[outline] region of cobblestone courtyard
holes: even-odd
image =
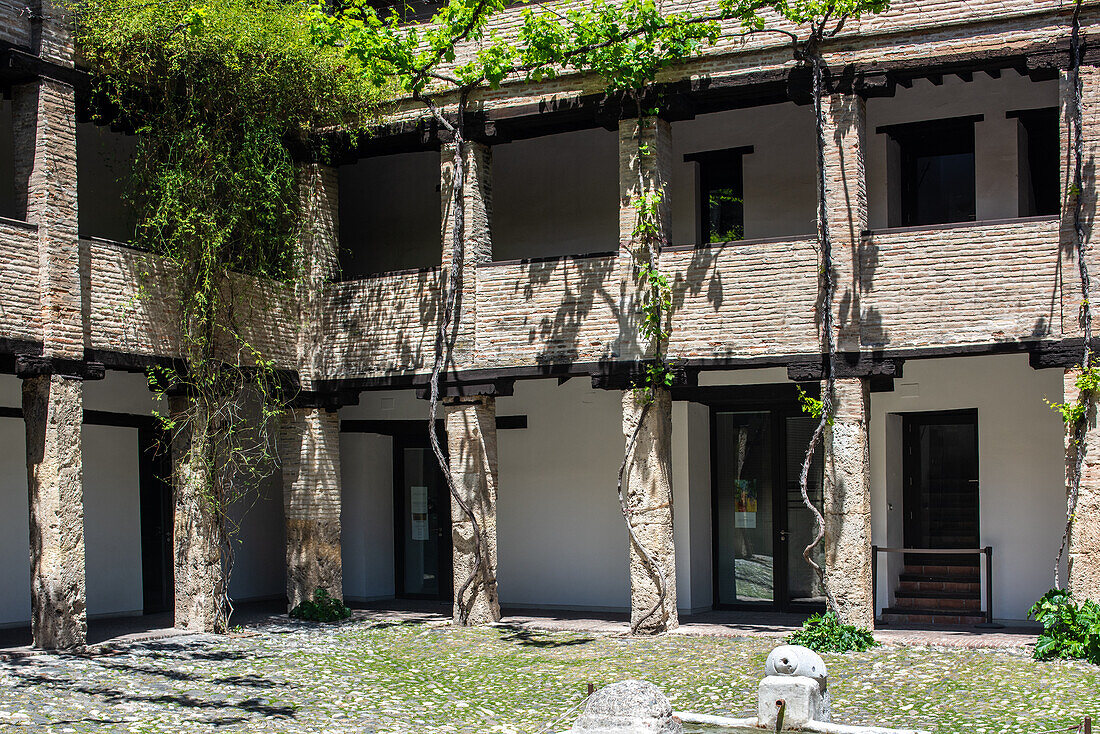
[[[0,658],[0,731],[104,732],[539,732],[582,700],[588,681],[600,685],[632,676],[656,682],[670,696],[676,709],[735,715],[751,714],[764,659],[775,639],[671,636],[653,639],[509,628],[456,629],[438,624],[355,621],[335,628],[293,623],[263,624],[228,639],[196,636],[114,644],[87,655],[21,654]],[[1038,663],[1023,651],[958,650],[892,646],[857,655],[828,656],[835,719],[841,722],[927,728],[937,733],[1041,732],[1079,722],[1085,713],[1100,717],[1100,668],[1080,663]]]

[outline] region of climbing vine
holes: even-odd
[[[133,3],[128,0],[74,0],[68,10],[75,21],[77,47],[94,74],[94,112],[101,120],[137,133],[137,148],[127,191],[137,223],[134,242],[165,260],[174,285],[181,367],[150,370],[150,385],[158,394],[179,397],[162,420],[174,439],[187,447],[177,475],[200,500],[207,518],[199,532],[218,545],[221,572],[209,592],[217,612],[213,627],[225,631],[232,610],[227,594],[238,521],[259,483],[272,469],[275,428],[285,405],[283,382],[271,357],[248,338],[241,325],[264,308],[247,309],[255,287],[243,288],[243,274],[290,287],[301,275],[299,167],[290,146],[308,147],[313,131],[325,125],[360,126],[378,104],[380,85],[366,85],[352,62],[333,49],[314,44],[309,6],[275,0],[160,0],[155,3]]]
[[[1073,161],[1073,181],[1069,193],[1073,198],[1073,222],[1074,242],[1082,295],[1079,317],[1083,333],[1083,353],[1076,381],[1078,394],[1076,402],[1053,404],[1063,417],[1068,435],[1067,448],[1073,463],[1067,495],[1066,523],[1054,564],[1054,589],[1060,588],[1060,569],[1075,519],[1086,450],[1086,440],[1088,429],[1088,409],[1094,400],[1100,387],[1100,370],[1092,362],[1092,324],[1090,275],[1088,266],[1082,196],[1083,188],[1084,140],[1082,124],[1083,108],[1082,99],[1080,21],[1081,1],[1077,0],[1071,22],[1071,44],[1070,77],[1072,92],[1069,112]]]
[[[432,445],[453,499],[473,526],[475,566],[455,594],[461,623],[467,623],[465,594],[481,575],[486,585],[495,582],[481,552],[483,546],[476,516],[458,493],[436,435],[440,375],[450,364],[459,313],[455,307],[462,287],[465,167],[464,155],[466,109],[472,94],[511,79],[545,80],[567,71],[599,75],[605,82],[610,95],[632,95],[637,103],[639,130],[644,120],[640,102],[662,68],[691,57],[724,37],[776,32],[789,38],[799,58],[812,64],[818,132],[819,166],[824,143],[821,106],[823,63],[817,51],[822,41],[838,33],[848,19],[887,8],[888,0],[719,0],[705,12],[665,13],[655,0],[599,1],[563,10],[547,5],[525,9],[515,41],[504,40],[489,28],[489,18],[505,9],[505,0],[451,0],[426,25],[403,25],[397,12],[383,18],[363,0],[354,0],[334,14],[319,5],[314,8],[314,31],[319,43],[340,49],[356,60],[364,76],[378,81],[393,76],[406,97],[423,104],[438,124],[452,136],[455,150],[451,210],[451,266],[442,279],[443,304],[431,377],[430,433]],[[639,336],[650,352],[638,389],[645,398],[638,426],[628,442],[619,474],[619,497],[629,529],[630,514],[622,494],[622,478],[653,396],[672,385],[672,371],[664,355],[669,335],[666,319],[672,301],[668,278],[659,271],[661,187],[647,189],[642,178],[636,198],[632,256],[640,296]],[[806,494],[808,465],[831,410],[833,338],[831,308],[834,287],[822,184],[819,191],[824,328],[829,370],[820,423],[808,450],[802,478],[803,498],[818,519],[820,542],[824,522]],[[811,31],[804,42],[794,32],[769,25],[764,10]],[[650,570],[663,579],[663,572],[629,531]],[[639,163],[653,153],[639,135]],[[472,46],[470,53],[459,62],[457,46]],[[664,603],[664,582],[660,583],[658,607]],[[825,576],[810,556],[811,545],[805,559]]]

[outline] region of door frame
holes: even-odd
[[[405,511],[403,450],[411,448],[431,450],[425,422],[417,421],[418,429],[391,432],[393,443],[393,486],[394,558],[394,586],[396,598],[447,601],[453,601],[453,545],[451,527],[450,497],[446,493],[445,479],[443,483],[446,511],[441,513],[448,521],[440,536],[439,592],[435,594],[419,594],[406,592],[404,583],[405,545],[406,540],[404,522]]]
[[[905,412],[900,414],[902,418],[902,527],[903,546],[910,547],[912,521],[908,511],[914,499],[920,499],[915,496],[916,490],[912,475],[920,459],[911,455],[913,430],[921,426],[932,425],[974,425],[974,469],[978,485],[975,490],[976,498],[976,541],[974,547],[980,547],[981,541],[980,451],[979,418],[977,407],[963,409]],[[908,554],[907,558],[915,554]]]
[[[821,392],[818,383],[771,383],[762,385],[726,386],[715,388],[695,388],[691,400],[706,404],[709,408],[712,557],[712,605],[714,609],[725,610],[809,613],[822,610],[824,605],[807,602],[792,602],[789,598],[789,577],[787,562],[789,530],[785,504],[787,484],[785,418],[807,416],[798,404],[798,391],[800,387],[812,398]],[[764,412],[769,414],[769,429],[773,448],[771,457],[773,484],[770,501],[772,508],[773,602],[746,602],[720,603],[718,487],[717,457],[718,453],[717,414],[726,412]]]

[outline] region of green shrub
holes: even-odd
[[[323,589],[318,588],[311,600],[303,601],[290,612],[291,617],[304,620],[329,623],[343,620],[349,618],[351,614],[350,609],[339,600],[332,597]]]
[[[1078,605],[1068,590],[1052,589],[1042,596],[1029,611],[1029,615],[1042,624],[1043,629],[1039,636],[1034,652],[1034,658],[1039,659],[1066,658],[1071,659],[1082,659],[1100,665],[1100,605],[1090,600],[1086,600]]]
[[[802,629],[792,634],[788,640],[790,644],[802,645],[817,652],[846,652],[853,651],[860,652],[879,645],[869,630],[842,623],[834,613],[829,612],[823,615],[817,614],[810,617],[803,625]]]

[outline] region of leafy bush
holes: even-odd
[[[350,617],[351,611],[343,602],[330,596],[326,590],[318,588],[311,600],[303,601],[290,612],[291,617],[304,620],[329,623],[343,620]]]
[[[832,611],[823,615],[817,614],[810,617],[803,625],[802,629],[792,634],[788,640],[790,644],[802,645],[817,652],[847,652],[852,651],[861,652],[879,645],[869,630],[851,625],[842,623]]]
[[[1084,659],[1100,665],[1100,605],[1090,600],[1086,600],[1078,605],[1068,590],[1052,589],[1042,596],[1029,611],[1029,615],[1042,624],[1043,630],[1039,636],[1034,652],[1034,658],[1039,659],[1066,658],[1071,659]]]

